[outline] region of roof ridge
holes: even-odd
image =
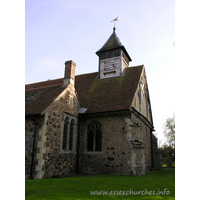
[[[58,83],[60,84],[55,84],[43,86],[35,87],[36,88],[32,88],[28,89],[30,88],[24,90],[26,91],[35,90],[39,89],[52,87],[56,86],[63,85],[63,82],[62,84]]]
[[[75,77],[85,75],[98,73],[97,70],[96,72],[92,72],[83,74],[76,75]]]
[[[132,66],[127,67],[127,69],[130,68],[140,67],[144,67],[144,64],[140,64],[142,65]]]
[[[128,67],[126,72],[124,76],[106,79],[97,79],[98,72],[89,73],[76,76],[75,89],[78,95],[79,102],[81,107],[88,108],[87,113],[109,112],[118,110],[129,109],[133,100],[134,95],[137,88],[139,79],[143,69],[143,65],[139,65],[141,66]],[[26,105],[25,109],[27,114],[42,113],[54,100],[58,95],[66,89],[63,85],[63,78],[59,79],[30,84],[26,86]]]
[[[38,85],[43,83],[47,83],[50,82],[48,83],[55,81],[59,81],[63,79],[64,78],[57,78],[59,79],[54,79],[50,80],[37,82],[24,85],[26,86],[24,87],[28,86],[27,87],[32,85],[33,86],[38,84]],[[58,83],[56,84],[52,84],[41,86],[35,87],[35,88],[33,87],[24,89],[27,91],[30,90],[38,89],[42,88],[55,86],[60,85],[62,85],[62,83]],[[76,75],[74,76],[76,77],[85,75],[99,73],[97,72],[92,72],[88,73]],[[145,65],[143,64],[135,66],[129,66],[127,69],[129,68],[140,67]]]
[[[58,78],[56,79],[49,80],[43,81],[42,81],[31,83],[25,84],[26,86],[36,84],[48,82],[55,81],[62,79],[64,78]]]

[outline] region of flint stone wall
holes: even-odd
[[[33,173],[32,178],[38,179],[59,176],[66,176],[70,174],[74,174],[76,171],[76,159],[77,135],[78,127],[77,129],[78,121],[78,102],[73,86],[69,85],[68,84],[68,88],[61,94],[59,98],[55,100],[53,104],[46,110],[44,114],[40,117],[39,124],[36,135],[35,146],[33,169]],[[25,173],[26,178],[30,178],[30,172],[32,155],[33,143],[34,127],[33,123],[29,117],[26,117],[25,135],[26,151],[25,161],[26,167]],[[67,115],[74,118],[75,121],[73,135],[73,147],[72,151],[62,152],[62,139],[64,119]]]
[[[76,161],[77,135],[78,127],[77,129],[78,121],[77,117],[78,115],[78,101],[74,91],[74,88],[69,85],[69,88],[51,108],[45,113],[46,117],[46,121],[45,123],[46,127],[45,131],[46,141],[45,140],[46,151],[43,156],[45,163],[43,167],[44,173],[44,178],[53,177],[64,177],[70,174],[76,174],[76,165],[77,165]],[[72,117],[75,121],[73,132],[73,147],[72,151],[62,151],[62,143],[64,120],[66,116]]]
[[[38,134],[39,131],[42,127],[44,123],[44,119],[41,115],[40,117],[38,116],[30,117],[30,116],[25,118],[25,178],[28,179],[30,178],[31,172],[32,154],[33,154],[32,178],[33,177],[36,175],[35,168],[38,163],[38,160],[36,159],[36,155],[39,151],[39,149],[37,147],[38,140],[40,139],[39,135]],[[34,137],[34,132],[35,134],[35,144],[33,149]],[[37,123],[37,124],[34,122],[35,120]],[[35,129],[36,127],[36,131],[35,133]],[[34,154],[33,152],[34,150]]]
[[[82,118],[79,123],[80,127],[80,137],[79,160],[79,172],[85,174],[105,174],[128,175],[145,175],[145,172],[150,171],[151,165],[151,139],[150,128],[145,125],[142,121],[129,112],[122,114],[103,115],[89,118]],[[102,125],[102,152],[87,152],[87,128],[89,123],[94,120],[99,121]],[[131,140],[141,141],[142,145],[143,146],[135,147],[132,146]]]
[[[39,123],[36,127],[35,147],[32,171],[33,178],[64,177],[77,172],[84,174],[105,174],[128,175],[137,175],[142,176],[151,169],[152,165],[160,167],[159,157],[157,150],[157,139],[155,138],[151,141],[151,129],[142,121],[132,113],[130,111],[114,113],[110,113],[99,115],[87,115],[81,114],[78,121],[78,101],[73,88],[69,85],[68,89],[46,110],[43,116],[37,117],[34,119]],[[102,152],[87,152],[87,131],[89,123],[95,120],[98,121],[102,124]],[[26,163],[25,161],[26,169],[25,174],[26,178],[30,178],[30,174],[32,155],[34,129],[35,125],[31,117],[26,117],[25,132],[26,144],[25,155]],[[74,119],[73,149],[71,151],[67,150],[62,150],[62,144],[64,119],[67,116]],[[153,150],[153,164],[152,162],[152,148]],[[79,127],[79,135],[78,132],[78,125]]]

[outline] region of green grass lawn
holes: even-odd
[[[36,179],[29,180],[25,180],[25,196],[27,200],[37,199],[38,200],[56,200],[87,199],[143,199],[148,200],[171,199],[175,199],[175,168],[164,168],[166,169],[147,172],[145,177],[128,176],[106,175],[76,175],[64,178],[54,178],[35,180]],[[104,194],[94,195],[90,195],[92,191],[106,192],[111,193],[108,195]],[[135,192],[140,192],[140,194],[134,195]],[[159,195],[153,195],[152,196],[153,192]]]

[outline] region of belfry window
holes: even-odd
[[[70,152],[73,148],[73,140],[74,128],[75,120],[72,118],[68,118],[70,117],[66,116],[64,122],[63,134],[62,143],[62,150],[70,150]]]
[[[88,126],[87,139],[87,151],[92,151],[101,152],[102,146],[102,126],[100,122],[96,121],[92,121]]]
[[[103,51],[100,55],[100,60],[102,60],[106,59],[120,56],[121,52],[121,50],[119,49],[110,51],[104,52]]]

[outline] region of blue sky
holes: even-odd
[[[133,60],[129,66],[144,64],[146,69],[155,129],[159,140],[163,137],[163,125],[167,117],[172,117],[174,112],[176,113],[176,199],[195,199],[199,190],[198,184],[178,184],[183,182],[183,174],[188,183],[193,183],[194,176],[198,180],[199,159],[198,161],[199,143],[198,137],[199,131],[199,104],[200,100],[199,89],[199,60],[200,34],[199,21],[200,17],[198,0],[179,0],[173,1],[169,0],[147,1],[142,0],[120,1],[94,1],[69,1],[19,0],[2,0],[0,4],[0,22],[1,26],[0,41],[0,49],[1,53],[0,62],[0,81],[2,97],[1,102],[1,117],[2,127],[1,141],[10,141],[8,149],[8,142],[1,142],[1,157],[7,164],[1,166],[7,180],[8,176],[15,177],[9,184],[5,181],[1,196],[9,195],[15,198],[16,194],[24,199],[24,190],[14,186],[20,183],[21,188],[25,188],[24,175],[24,115],[24,84],[63,77],[64,73],[64,61],[72,59],[77,63],[76,74],[88,73],[97,71],[98,59],[95,53],[105,42],[111,34],[113,25],[110,21],[119,15],[119,20],[116,24],[117,34]],[[192,169],[186,172],[183,166],[187,157],[193,162]],[[17,168],[18,174],[13,168],[13,162],[20,163]],[[13,149],[17,150],[21,156],[13,156]],[[176,20],[176,32],[175,30],[174,11]],[[176,13],[173,7],[176,1]],[[14,192],[10,193],[10,184]],[[174,48],[171,42],[176,42]]]
[[[154,124],[158,139],[163,141],[163,125],[168,117],[172,117],[175,112],[175,107],[174,103],[175,93],[174,82],[176,81],[174,73],[175,69],[175,48],[173,44],[175,41],[175,0],[126,0],[122,1],[114,0],[72,0],[26,0],[25,5],[25,84],[43,81],[50,79],[60,78],[64,76],[64,62],[68,60],[73,60],[76,64],[76,75],[81,74],[94,72],[98,70],[98,58],[95,52],[100,49],[112,33],[114,24],[110,22],[119,15],[119,21],[115,22],[117,36],[125,47],[132,59],[130,66],[135,66],[144,64],[146,70],[151,102]]]

